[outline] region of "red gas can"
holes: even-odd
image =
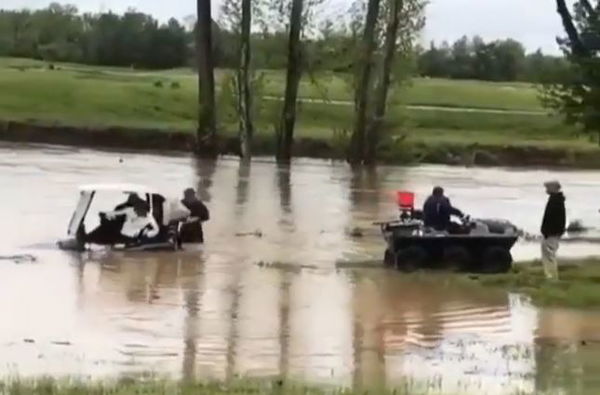
[[[397,203],[400,209],[413,209],[414,207],[414,201],[415,197],[414,193],[405,191],[397,191],[396,197],[397,199]]]

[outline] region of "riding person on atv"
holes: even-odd
[[[452,231],[454,227],[452,226],[453,224],[450,220],[451,215],[455,215],[463,219],[464,215],[458,208],[453,207],[449,199],[444,195],[444,191],[443,187],[435,186],[432,194],[426,201],[423,208],[424,224],[427,227],[433,228],[437,231]]]

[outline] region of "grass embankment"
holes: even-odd
[[[484,286],[499,287],[516,291],[529,295],[536,304],[546,306],[560,306],[578,308],[595,308],[600,307],[600,259],[591,258],[579,261],[566,262],[559,267],[559,280],[547,280],[544,275],[543,269],[540,262],[532,262],[517,264],[509,273],[489,276],[470,276],[470,280]]]
[[[599,151],[595,143],[575,136],[572,129],[564,126],[558,118],[538,114],[543,111],[538,102],[536,88],[529,84],[417,79],[408,88],[394,92],[386,125],[388,135],[400,142],[382,153],[386,159],[411,159],[405,154],[428,161],[448,161],[450,152],[459,158],[464,151],[472,153],[474,145],[484,149],[533,147],[563,154],[568,151],[589,153]],[[197,88],[195,77],[191,71],[182,69],[156,72],[148,72],[67,64],[59,64],[51,71],[45,63],[29,60],[0,58],[0,119],[36,124],[84,127],[91,130],[105,127],[136,128],[192,133],[196,122]],[[304,99],[327,100],[323,102],[302,102],[299,107],[297,138],[317,140],[342,153],[352,127],[354,109],[350,102],[352,94],[348,76],[330,73],[318,75],[315,82],[307,77],[303,81],[299,95]],[[258,153],[273,150],[273,129],[278,119],[280,103],[276,98],[283,95],[283,74],[279,71],[264,71],[261,99],[255,98],[258,107],[256,121]],[[221,134],[234,137],[237,124],[231,95],[224,89],[219,89],[217,101]],[[225,86],[227,71],[217,71],[218,88]],[[516,111],[520,113],[473,112],[469,109],[490,109]],[[410,106],[432,106],[438,108],[418,109]]]
[[[27,395],[31,394],[42,395],[129,395],[137,394],[156,395],[199,395],[262,394],[285,395],[321,395],[388,394],[402,394],[410,392],[399,390],[389,391],[385,390],[356,391],[348,389],[325,387],[321,388],[290,384],[277,380],[271,381],[263,380],[235,382],[226,384],[218,383],[194,383],[179,381],[151,381],[126,380],[115,383],[101,382],[97,383],[70,381],[62,381],[51,379],[43,379],[39,380],[18,380],[7,383],[0,382],[0,393],[7,393],[13,395]]]

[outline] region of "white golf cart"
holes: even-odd
[[[176,199],[167,199],[155,190],[146,186],[130,184],[95,184],[81,186],[79,200],[68,227],[68,239],[59,241],[58,245],[60,249],[80,251],[85,250],[87,246],[105,246],[113,249],[146,251],[157,250],[176,250],[182,247],[181,238],[182,225],[199,221],[199,219],[191,216],[191,212]],[[125,215],[120,215],[120,211],[140,204],[146,209],[147,221],[156,225],[151,237],[144,233],[145,229],[141,229],[138,234],[127,236],[122,235],[122,229],[125,222]],[[114,204],[115,195],[122,200],[124,194],[127,200],[115,207],[113,212],[119,214],[112,216],[102,209],[96,209],[96,205],[107,206],[107,197],[112,197],[110,201]],[[87,214],[91,211],[96,212],[99,218],[99,223],[93,231],[86,233],[86,225],[96,220]]]

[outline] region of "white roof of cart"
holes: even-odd
[[[156,189],[144,185],[121,183],[114,184],[93,184],[83,185],[79,187],[80,191],[90,192],[97,191],[119,191],[124,193],[155,194],[160,194]]]

